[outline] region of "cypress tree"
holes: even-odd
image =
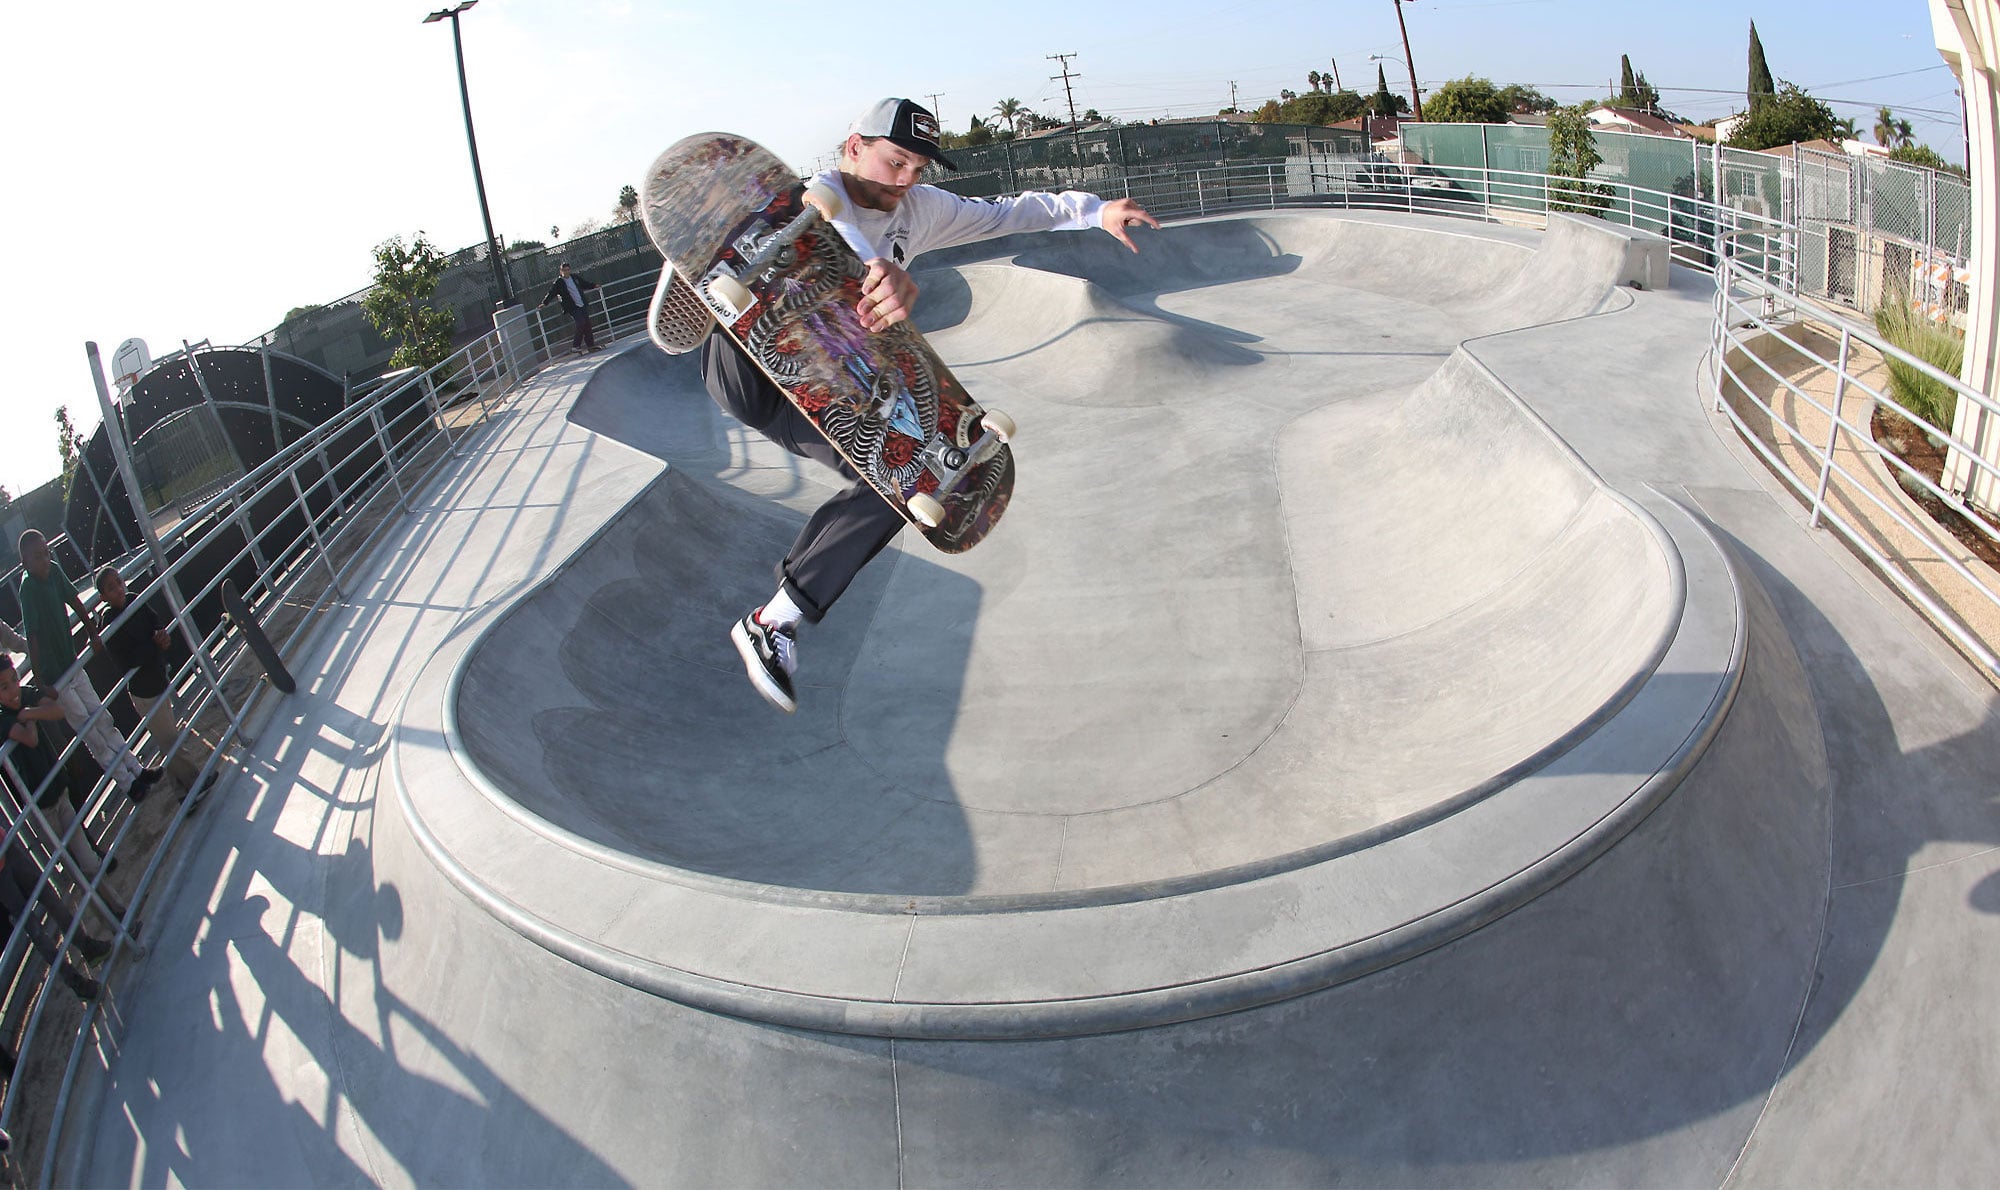
[[[1621,55],[1621,85],[1619,99],[1620,106],[1631,107],[1637,106],[1638,98],[1634,72],[1628,55]]]
[[[1371,99],[1371,109],[1376,116],[1396,116],[1396,105],[1387,85],[1383,67],[1378,62],[1378,88],[1376,93]]]
[[[1749,68],[1747,94],[1749,110],[1754,113],[1775,93],[1775,85],[1753,20],[1750,25],[1748,61]]]

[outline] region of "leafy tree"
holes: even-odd
[[[1621,84],[1618,98],[1620,106],[1635,107],[1639,104],[1636,79],[1629,55],[1621,55]]]
[[[993,129],[983,121],[979,115],[975,114],[970,119],[968,131],[963,134],[944,132],[939,139],[943,148],[974,147],[991,143],[994,139]]]
[[[457,321],[452,311],[429,305],[448,263],[420,230],[407,246],[399,234],[373,249],[375,263],[374,284],[363,300],[364,312],[376,329],[396,339],[400,344],[389,360],[391,367],[430,368],[451,355],[450,337]]]
[[[1637,74],[1635,84],[1635,105],[1642,110],[1658,114],[1660,110],[1658,90],[1651,85],[1642,71]]]
[[[1960,177],[1969,176],[1964,168],[1950,163],[1928,145],[1904,144],[1892,148],[1888,156],[1891,160],[1951,173]]]
[[[571,239],[578,239],[595,233],[601,228],[601,224],[595,217],[586,217],[571,228]]]
[[[1282,122],[1282,109],[1278,100],[1268,100],[1257,108],[1252,114],[1253,121],[1264,123],[1273,123]]]
[[[1749,110],[1753,114],[1777,93],[1755,25],[1752,20],[1749,35],[1747,99]]]
[[[1767,149],[1817,139],[1832,139],[1838,135],[1837,123],[1829,107],[1795,85],[1781,80],[1778,85],[1778,91],[1753,108],[1728,141],[1730,147],[1749,149]]]
[[[1877,144],[1892,150],[1912,144],[1914,137],[1911,122],[1906,119],[1898,119],[1889,107],[1884,106],[1879,109],[1873,132]]]
[[[1549,186],[1549,205],[1552,210],[1591,213],[1609,206],[1611,189],[1607,184],[1587,181],[1588,175],[1603,162],[1588,115],[1591,104],[1580,104],[1569,107],[1560,107],[1550,112],[1547,121],[1549,152],[1548,172],[1554,179]]]
[[[287,323],[295,320],[304,318],[325,307],[319,304],[310,304],[289,309],[286,313],[282,321]]]
[[[1509,112],[1529,113],[1552,111],[1558,106],[1556,101],[1530,86],[1520,84],[1509,84],[1497,93]]]
[[[80,463],[84,445],[84,440],[73,424],[66,404],[58,406],[53,416],[57,426],[59,456],[62,464],[61,486],[64,501],[68,500],[74,479]]]
[[[1335,123],[1357,117],[1366,110],[1366,101],[1352,91],[1343,90],[1335,93],[1311,93],[1297,97],[1278,105],[1269,122],[1321,125]]]
[[[617,204],[613,212],[614,223],[627,224],[634,222],[638,217],[639,196],[635,188],[627,184],[620,191]]]
[[[1458,123],[1500,123],[1505,121],[1509,108],[1500,97],[1499,90],[1491,80],[1470,75],[1438,85],[1432,95],[1432,106],[1425,112],[1428,121]]]

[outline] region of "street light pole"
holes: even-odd
[[[474,179],[487,241],[490,263],[501,298],[498,305],[504,308],[515,303],[503,264],[488,205],[475,137],[466,78],[459,20],[460,14],[474,6],[479,0],[463,0],[452,8],[434,12],[423,18],[423,23],[432,23],[445,19],[451,20],[459,84]]]
[[[1402,10],[1402,4],[1409,0],[1394,0],[1405,51],[1404,62],[1409,71],[1414,116],[1417,121],[1421,122],[1423,117],[1420,94],[1409,44],[1407,29]]]

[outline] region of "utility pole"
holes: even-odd
[[[1070,80],[1082,76],[1072,74],[1067,65],[1069,59],[1075,57],[1076,53],[1072,52],[1067,54],[1055,54],[1044,56],[1049,60],[1057,60],[1061,65],[1063,73],[1059,76],[1050,76],[1052,82],[1058,78],[1064,83],[1070,119],[1073,147],[1076,156],[1077,184],[1080,188],[1082,181],[1083,156],[1075,106]]]
[[[944,126],[944,118],[938,103],[943,93],[931,93],[926,96],[931,102],[930,110],[937,120],[941,130]]]
[[[1409,71],[1413,105],[1413,113],[1416,120],[1421,122],[1423,118],[1420,93],[1417,82],[1417,77],[1410,48],[1406,24],[1401,5],[1409,0],[1394,0],[1405,51],[1405,63]]]
[[[1229,84],[1231,91],[1230,110],[1233,112],[1237,110],[1237,91],[1238,85],[1236,80],[1230,80]]]
[[[1340,81],[1337,63],[1337,59],[1329,58],[1333,69],[1336,93],[1344,88]]]

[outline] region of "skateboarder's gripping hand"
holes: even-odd
[[[862,283],[862,297],[856,310],[864,327],[871,332],[880,332],[911,316],[918,293],[918,287],[905,269],[884,257],[868,261],[867,274]]]
[[[1100,214],[1100,226],[1136,254],[1138,250],[1127,229],[1142,224],[1157,229],[1161,226],[1159,221],[1148,213],[1136,201],[1129,198],[1122,198],[1105,203]]]

